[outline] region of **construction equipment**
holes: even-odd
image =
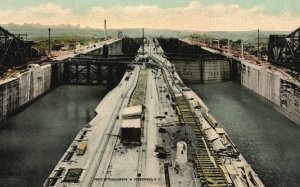
[[[268,51],[268,61],[269,61],[273,64],[289,68],[298,72],[299,74],[300,70],[300,48],[299,44],[300,38],[300,26],[299,28],[292,32],[291,34],[287,35],[270,35]]]
[[[28,61],[39,56],[39,51],[36,49],[32,48],[33,42],[31,41],[27,41],[27,34],[21,34],[15,35],[11,33],[2,27],[0,25],[0,75],[8,68],[16,67],[20,66],[24,64]]]

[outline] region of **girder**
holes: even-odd
[[[126,70],[127,65],[133,62],[133,57],[122,57],[102,58],[101,56],[87,55],[81,55],[81,57],[70,58],[64,61],[64,84],[87,85],[97,85],[114,86],[118,84]]]
[[[288,35],[270,35],[269,44],[269,48],[268,61],[269,61],[273,64],[289,68],[298,72],[300,72],[300,48],[299,44],[300,38],[300,27]]]
[[[23,34],[15,35],[6,30],[0,26],[0,69],[10,68],[18,66],[20,66],[26,63],[26,61],[30,60],[33,58],[38,56],[38,51],[33,48],[32,49],[33,42],[29,41],[27,41],[27,34]]]

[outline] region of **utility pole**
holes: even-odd
[[[228,38],[228,44],[227,49],[228,47],[228,53],[230,53],[230,40]]]
[[[241,41],[241,54],[243,57],[244,53],[244,43],[242,39]]]
[[[49,49],[48,47],[48,53],[50,53],[51,49],[51,43],[50,38],[51,28],[48,28],[49,36],[48,43],[49,47],[48,45]]]
[[[142,28],[142,41],[143,43],[142,44],[143,46],[142,51],[144,57],[144,28]]]
[[[259,57],[260,51],[259,53],[260,49],[260,30],[258,28],[258,46],[257,57]]]
[[[107,22],[105,18],[104,23],[104,27],[106,38],[108,37],[107,32]]]

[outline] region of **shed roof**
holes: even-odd
[[[121,128],[141,128],[141,120],[140,118],[136,118],[134,119],[126,119],[122,120]]]
[[[223,128],[215,128],[216,132],[219,134],[225,134],[225,132]]]
[[[79,141],[78,146],[77,148],[83,150],[84,148],[85,150],[87,146],[87,142],[80,142]]]
[[[123,118],[125,115],[126,117],[131,116],[141,115],[142,113],[142,105],[138,105],[136,106],[128,107],[124,109],[122,114]]]

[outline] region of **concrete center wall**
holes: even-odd
[[[116,40],[106,44],[107,45],[108,55],[122,55],[123,53],[122,49],[123,47],[122,48],[123,43],[121,39],[120,40]],[[104,51],[105,50],[103,46],[101,47],[100,47],[88,53],[93,54],[103,55]]]
[[[104,55],[105,51],[107,53],[108,51],[108,55],[120,55],[125,54],[136,53],[140,47],[142,42],[142,39],[140,38],[125,38],[121,39],[118,39],[106,44],[107,49],[103,49],[105,48],[104,46],[94,50],[88,53]]]

